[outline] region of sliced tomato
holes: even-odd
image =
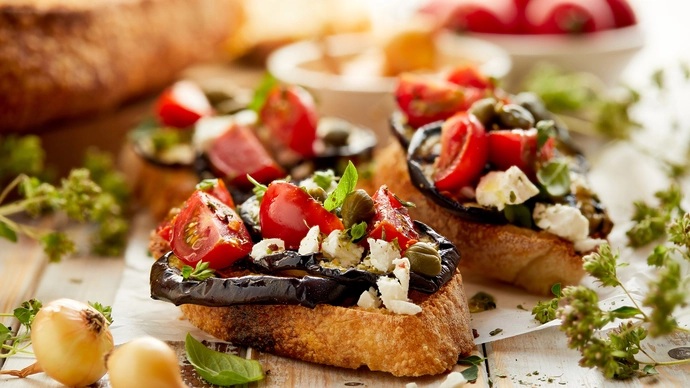
[[[235,208],[235,204],[230,193],[222,179],[215,178],[213,179],[207,179],[197,184],[196,189],[200,190],[212,195],[231,208]]]
[[[402,111],[406,114],[409,125],[416,128],[435,121],[447,119],[455,113],[467,107],[467,103],[463,89],[456,85],[448,82],[434,80],[418,75],[406,73],[399,77],[395,92],[397,102]]]
[[[174,221],[174,217],[173,219],[166,219],[160,222],[155,231],[156,234],[165,240],[169,242],[171,241],[172,233],[172,226]]]
[[[517,166],[531,178],[533,178],[535,173],[535,164],[537,160],[544,161],[550,160],[553,156],[555,142],[553,138],[548,139],[542,147],[541,151],[537,154],[537,130],[533,128],[529,130],[498,130],[490,131],[488,135],[489,151],[489,161],[497,168],[501,170],[506,170],[512,166]]]
[[[213,196],[198,190],[190,197],[173,223],[171,247],[174,254],[188,265],[195,266],[199,260],[208,262],[210,268],[217,269],[228,267],[238,260],[248,255],[252,248],[252,240],[244,224],[235,211]]]
[[[480,73],[478,69],[474,66],[469,65],[467,66],[463,66],[457,67],[450,72],[447,77],[447,81],[454,84],[465,87],[469,87],[481,89],[494,89],[495,86],[492,80],[488,77]]]
[[[419,240],[419,236],[415,229],[411,218],[408,213],[407,208],[392,194],[385,184],[379,188],[372,198],[374,202],[376,213],[369,225],[368,230],[368,236],[375,239],[383,239],[390,242],[397,239],[399,246],[403,251]]]
[[[455,191],[469,185],[479,177],[488,159],[489,145],[484,127],[475,116],[466,112],[460,112],[447,120],[443,123],[441,137],[441,152],[437,164],[437,171],[434,178],[437,189],[444,191]]]
[[[270,184],[262,199],[259,212],[262,237],[267,238],[279,238],[283,240],[287,249],[298,249],[301,241],[307,234],[309,228],[318,225],[321,233],[328,235],[335,230],[343,230],[344,226],[339,218],[325,209],[322,204],[312,198],[306,191],[291,183],[277,181]]]
[[[298,86],[276,86],[269,93],[266,100],[260,111],[260,117],[262,122],[280,142],[305,157],[314,157],[314,146],[318,121],[314,99],[306,90]]]
[[[213,109],[203,92],[197,85],[189,81],[179,81],[163,92],[155,103],[155,112],[159,122],[166,126],[181,128],[186,128],[191,126],[202,117],[213,115]]]
[[[611,9],[604,0],[531,0],[526,9],[527,28],[529,33],[536,34],[570,34],[587,33],[610,29],[615,27],[615,20]]]
[[[227,178],[231,185],[245,188],[252,187],[246,176],[248,174],[261,183],[267,183],[285,176],[285,172],[272,158],[249,127],[233,124],[225,133],[215,140],[208,152],[207,156],[215,173],[219,176]]]

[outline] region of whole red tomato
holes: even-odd
[[[250,187],[254,186],[247,180],[247,175],[251,175],[256,180],[262,183],[267,183],[285,176],[285,171],[273,160],[251,129],[234,123],[227,131],[214,141],[207,154],[213,169],[217,175],[227,178],[232,185],[243,187]]]
[[[506,170],[512,166],[516,166],[532,179],[535,177],[535,165],[538,156],[540,161],[547,161],[553,157],[555,140],[551,138],[546,141],[539,153],[537,153],[537,129],[531,129],[527,130],[515,129],[513,130],[496,130],[488,132],[489,156],[489,161],[497,168],[501,170]]]
[[[288,182],[275,181],[268,186],[261,203],[259,213],[262,238],[278,238],[284,240],[286,249],[298,249],[301,241],[307,234],[310,228],[319,225],[321,233],[328,235],[335,230],[343,230],[344,226],[339,218],[325,209],[322,204],[315,200],[300,187]]]
[[[406,114],[409,125],[415,128],[436,121],[446,119],[458,111],[467,107],[466,98],[464,90],[457,85],[447,82],[434,80],[418,75],[406,73],[400,75],[394,94],[400,109]]]
[[[444,122],[441,131],[441,151],[437,164],[437,171],[434,177],[436,188],[443,191],[453,192],[469,185],[479,177],[488,159],[489,148],[487,136],[484,127],[475,116],[466,112],[460,112]]]
[[[172,237],[171,246],[173,253],[185,263],[193,267],[200,261],[208,262],[210,268],[217,269],[228,267],[238,260],[248,255],[253,246],[251,238],[244,224],[235,211],[216,198],[202,191],[195,191],[187,201],[179,214],[174,220],[171,233]]]
[[[514,34],[518,32],[518,24],[519,20],[517,7],[513,0],[495,0],[491,1],[481,0],[464,0],[457,2],[450,12],[445,24],[450,29],[461,31],[467,31],[483,33]]]
[[[276,86],[269,93],[265,102],[260,111],[260,117],[263,124],[268,127],[275,138],[293,150],[305,157],[314,157],[314,146],[318,121],[314,99],[306,90],[298,86]]]
[[[163,92],[155,103],[155,112],[159,122],[166,126],[181,128],[186,128],[191,126],[202,117],[213,115],[213,109],[203,92],[197,85],[189,81],[179,81]]]
[[[368,228],[368,236],[375,239],[383,239],[390,242],[397,238],[400,247],[403,251],[418,240],[419,236],[409,215],[407,210],[388,188],[384,185],[379,188],[372,198],[376,210],[376,214],[371,221]]]
[[[568,34],[589,33],[614,28],[615,22],[611,8],[607,5],[606,0],[531,0],[526,9],[526,18],[528,25],[528,32],[534,34]]]

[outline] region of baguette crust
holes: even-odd
[[[355,369],[366,365],[370,370],[389,372],[396,376],[416,376],[438,374],[450,369],[456,364],[459,356],[469,354],[474,347],[469,313],[459,271],[442,289],[430,296],[410,291],[410,298],[422,307],[422,312],[414,316],[393,314],[384,309],[368,310],[357,307],[344,307],[328,305],[318,305],[314,309],[290,305],[246,305],[227,307],[210,307],[194,305],[181,305],[181,310],[191,323],[218,338],[234,343],[249,346],[263,351],[316,363]]]
[[[86,113],[113,108],[125,100],[160,88],[171,82],[181,70],[190,65],[216,56],[221,45],[238,25],[241,14],[240,3],[236,0],[136,0],[58,1],[34,0],[14,1],[0,0],[0,130],[18,130],[41,124],[54,119],[73,117]]]
[[[511,224],[500,225],[484,224],[467,221],[453,215],[426,197],[412,185],[408,172],[405,153],[398,143],[392,143],[380,151],[376,158],[376,170],[373,176],[376,184],[386,182],[390,190],[406,200],[415,203],[416,207],[408,209],[411,216],[425,223],[452,241],[463,256],[459,266],[465,276],[478,275],[516,285],[532,293],[550,295],[551,286],[560,282],[563,286],[578,284],[586,272],[582,267],[582,257],[574,248],[572,243],[547,232],[518,227]]]

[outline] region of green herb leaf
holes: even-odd
[[[555,121],[551,120],[541,120],[536,124],[537,134],[537,148],[539,151],[550,138],[554,138],[556,135]]]
[[[188,265],[184,265],[181,271],[181,276],[182,274],[183,279],[187,280],[191,274],[194,270],[194,268]]]
[[[479,365],[486,360],[486,359],[476,355],[471,355],[469,356],[458,360],[457,364],[475,365]]]
[[[503,329],[499,328],[497,328],[489,332],[490,337],[491,336],[494,336],[503,332]]]
[[[195,188],[196,190],[207,191],[212,189],[218,185],[218,180],[219,179],[216,178],[212,179],[205,179],[198,183]]]
[[[645,367],[643,369],[643,374],[646,375],[655,375],[660,373],[656,370],[654,365],[648,364],[650,365],[645,365]]]
[[[41,141],[39,137],[34,135],[22,136],[11,135],[6,137],[0,137],[0,182],[5,182],[21,174],[35,175],[44,172],[44,165],[45,153],[41,146]]]
[[[471,313],[476,313],[489,310],[496,308],[495,300],[493,296],[487,293],[483,292],[478,292],[472,297],[468,301],[468,305]]]
[[[335,179],[335,175],[333,170],[329,170],[323,171],[316,171],[313,175],[312,180],[321,188],[327,192],[332,183]]]
[[[530,228],[532,227],[532,213],[526,205],[522,204],[515,205],[511,205],[507,204],[503,211],[506,218],[509,222],[516,225],[525,227]]]
[[[34,299],[30,299],[30,300],[23,302],[20,307],[15,309],[13,313],[14,315],[20,323],[30,329],[36,315],[42,307],[41,301]]]
[[[407,201],[403,200],[394,193],[393,192],[393,197],[400,202],[401,205],[407,208],[413,208],[417,206],[412,202]]]
[[[479,369],[477,365],[474,365],[462,371],[461,373],[465,379],[469,382],[471,382],[476,381],[478,377]]]
[[[366,236],[367,226],[367,222],[363,221],[359,223],[354,225],[349,229],[349,233],[352,238],[353,243],[354,242],[358,242],[359,241]]]
[[[255,91],[253,97],[248,106],[248,109],[252,110],[258,113],[264,105],[270,91],[278,84],[278,80],[270,73],[267,72],[264,76],[261,82]]]
[[[53,232],[43,236],[40,240],[44,246],[44,251],[48,257],[50,262],[59,262],[63,256],[72,253],[76,250],[76,245],[66,234],[59,232]]]
[[[561,283],[557,283],[553,285],[551,289],[552,294],[556,297],[559,298],[562,296],[561,293]]]
[[[184,279],[202,281],[211,277],[215,276],[215,270],[209,268],[209,262],[199,261],[196,266],[193,270],[191,266],[185,265],[182,270],[182,275]]]
[[[88,302],[88,304],[103,315],[107,321],[110,326],[113,322],[112,313],[112,307],[110,306],[105,306],[98,302]]]
[[[260,203],[263,198],[264,195],[268,188],[267,186],[260,183],[253,178],[248,174],[247,175],[247,179],[255,186],[252,190],[256,196],[257,199]]]
[[[568,194],[570,191],[570,185],[571,183],[567,161],[555,159],[549,162],[537,171],[537,179],[545,188],[548,193],[553,196],[562,196]]]
[[[331,212],[341,206],[346,196],[355,189],[358,178],[358,174],[356,169],[352,162],[348,160],[348,164],[337,186],[334,191],[330,193],[328,197],[324,203],[324,207]]]
[[[10,329],[6,326],[5,325],[0,323],[0,344],[3,344],[8,341],[12,338],[12,334]]]
[[[618,263],[619,255],[618,251],[612,252],[611,247],[607,244],[603,244],[598,248],[598,252],[583,257],[583,267],[588,273],[594,277],[604,286],[614,287],[621,284],[617,276],[617,267],[622,266]]]
[[[639,314],[641,314],[641,311],[637,308],[629,306],[623,306],[609,312],[614,318],[625,319],[633,317]]]
[[[18,238],[17,233],[12,229],[5,223],[0,221],[0,238],[5,238],[11,241],[12,242],[17,242]]]
[[[253,382],[263,380],[264,376],[261,364],[255,360],[248,360],[234,355],[222,353],[211,350],[195,339],[188,332],[185,342],[185,347],[188,361],[192,364],[199,375],[209,383],[222,386],[228,386]]]

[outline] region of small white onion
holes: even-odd
[[[150,337],[143,337],[131,341],[116,348],[107,359],[107,364],[111,388],[187,388],[182,379],[176,354],[168,345],[157,339]]]

